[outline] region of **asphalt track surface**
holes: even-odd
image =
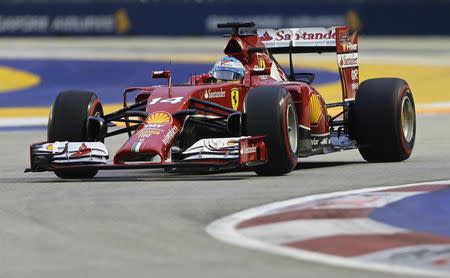
[[[446,114],[423,115],[418,118],[416,147],[410,160],[400,163],[372,164],[364,162],[356,150],[305,159],[301,160],[297,170],[283,177],[257,177],[254,173],[248,172],[208,175],[167,174],[157,170],[119,171],[103,171],[93,180],[66,181],[58,179],[51,173],[24,174],[23,169],[28,166],[28,144],[46,139],[46,130],[4,132],[0,133],[0,224],[0,277],[258,277],[402,277],[382,273],[334,267],[316,263],[306,262],[229,245],[213,239],[205,231],[205,227],[214,220],[238,211],[277,201],[314,194],[354,189],[438,180],[448,180],[450,176],[450,115]],[[112,153],[120,146],[125,138],[118,136],[106,142]]]
[[[206,225],[219,218],[241,210],[280,200],[326,192],[445,179],[450,179],[450,132],[448,128],[450,116],[444,115],[419,117],[418,122],[418,132],[416,148],[411,159],[401,163],[371,164],[364,162],[356,150],[301,160],[297,170],[284,177],[258,177],[250,172],[209,175],[191,175],[169,174],[154,170],[109,172],[105,171],[92,181],[62,181],[50,173],[24,174],[23,170],[29,161],[25,145],[45,138],[45,131],[1,133],[0,137],[2,148],[1,154],[0,203],[0,245],[1,277],[201,277],[331,277],[390,277],[385,274],[333,267],[286,258],[233,246],[214,240],[204,230]],[[107,142],[111,149],[117,148],[122,141],[118,137]]]

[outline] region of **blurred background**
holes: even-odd
[[[2,0],[0,6],[0,35],[40,35],[44,36],[63,35],[150,35],[179,36],[193,35],[200,36],[217,34],[216,23],[234,21],[255,21],[259,27],[274,28],[289,26],[323,26],[348,25],[365,35],[450,35],[446,17],[450,9],[450,1],[446,0],[279,0],[240,1],[236,0],[107,0]]]
[[[450,0],[276,0],[245,1],[237,0],[58,0],[1,0],[0,5],[0,129],[10,129],[35,127],[42,128],[46,125],[49,106],[58,92],[67,89],[95,90],[109,111],[118,108],[121,100],[121,93],[125,87],[157,84],[149,78],[152,70],[169,69],[173,71],[176,82],[185,82],[191,74],[208,72],[215,60],[221,57],[226,38],[222,36],[226,31],[216,29],[217,23],[235,21],[253,21],[261,28],[302,27],[348,25],[360,34],[360,73],[361,81],[370,77],[391,76],[402,77],[410,83],[414,92],[419,113],[437,113],[449,111],[450,98],[444,88],[450,88],[450,31],[447,15],[450,10]],[[324,93],[328,102],[340,99],[339,77],[336,71],[335,54],[296,56],[295,67],[317,73],[315,86]],[[282,64],[287,63],[285,57],[278,57]]]

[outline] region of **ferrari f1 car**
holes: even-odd
[[[110,114],[104,114],[101,103],[94,92],[64,91],[57,96],[51,108],[48,125],[48,141],[30,145],[31,167],[25,171],[35,172],[52,171],[61,178],[93,178],[99,170],[117,169],[162,168],[168,171],[210,172],[243,169],[253,170],[259,175],[282,175],[291,172],[296,166],[299,158],[357,148],[364,159],[370,162],[388,162],[401,161],[410,157],[415,142],[416,124],[413,95],[406,81],[396,78],[379,78],[366,80],[359,85],[357,33],[350,34],[349,27],[316,28],[254,29],[254,23],[219,23],[218,28],[232,28],[230,38],[224,49],[224,54],[240,61],[245,69],[243,76],[238,82],[221,82],[209,74],[193,75],[186,84],[172,85],[170,71],[154,71],[153,78],[167,79],[167,86],[135,87],[126,89],[123,94],[123,108]],[[312,53],[335,52],[342,86],[342,101],[328,104],[313,86],[314,74],[294,72],[293,53]],[[127,132],[129,137],[110,162],[108,151],[104,144],[105,138]],[[289,72],[285,71],[273,56],[285,53],[289,58]],[[340,106],[340,113],[331,116],[326,109]],[[128,99],[133,92],[134,98],[131,105]]]

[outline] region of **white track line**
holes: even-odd
[[[26,127],[43,126],[47,126],[48,118],[46,117],[30,117],[24,118],[19,117],[17,118],[0,118],[0,127]]]
[[[337,234],[354,235],[358,235],[372,233],[387,235],[396,233],[407,232],[408,230],[381,223],[368,218],[353,218],[351,219],[310,219],[276,222],[272,224],[266,224],[262,227],[260,226],[256,226],[240,229],[240,233],[248,237],[255,238],[262,241],[274,244],[281,244],[283,243],[330,236]],[[300,233],[297,231],[303,231]]]
[[[371,188],[313,195],[269,204],[239,212],[215,221],[205,228],[206,232],[216,239],[232,244],[274,254],[286,256],[302,260],[317,262],[341,267],[345,267],[399,274],[408,275],[432,277],[449,277],[449,272],[426,270],[417,268],[364,261],[359,261],[346,258],[298,249],[277,245],[250,238],[237,231],[234,227],[241,222],[248,219],[265,214],[270,211],[283,208],[289,206],[296,205],[327,198],[336,197],[352,194],[356,194],[418,185],[448,183],[450,180],[444,181],[428,182],[395,186],[391,186]]]
[[[79,37],[81,38],[0,38],[0,58],[17,59],[81,59],[102,60],[106,59],[117,60],[172,60],[175,56],[194,59],[201,57],[213,61],[222,55],[221,50],[228,39],[217,37],[205,37],[201,38],[183,37],[176,38],[164,37],[116,38],[111,37],[101,38]],[[402,38],[384,37],[363,37],[360,40],[362,58],[360,62],[365,63],[399,64],[412,65],[416,64],[425,65],[442,66],[446,67],[450,66],[449,38],[433,37]],[[302,54],[302,59],[325,60],[329,61],[333,55]]]

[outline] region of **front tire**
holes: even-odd
[[[406,81],[396,78],[377,78],[367,80],[361,83],[356,96],[355,103],[352,108],[351,117],[351,131],[358,144],[360,153],[365,160],[371,162],[392,162],[401,161],[409,158],[414,147],[416,131],[416,120],[414,100],[412,93]]]
[[[295,167],[297,163],[298,141],[298,125],[297,114],[294,103],[290,94],[284,87],[276,86],[264,86],[251,89],[247,94],[244,106],[246,117],[247,134],[251,136],[262,135],[266,136],[264,141],[268,152],[268,163],[262,166],[257,167],[255,171],[258,175],[267,176],[283,175],[292,171]]]
[[[103,108],[96,94],[92,92],[80,91],[64,91],[57,96],[53,103],[49,117],[48,126],[48,132],[47,136],[48,142],[62,141],[77,142],[84,142],[88,141],[87,124],[87,120],[89,116],[103,116]],[[98,170],[58,169],[54,171],[57,176],[64,179],[88,178],[92,178],[97,174]]]

